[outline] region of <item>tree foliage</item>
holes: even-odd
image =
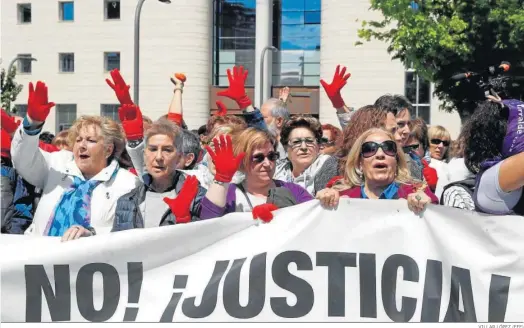
[[[399,59],[407,66],[412,66],[419,75],[435,84],[435,94],[442,102],[442,108],[448,111],[457,110],[462,118],[468,117],[475,107],[477,90],[474,84],[466,82],[456,83],[449,78],[454,74],[469,71],[482,72],[492,65],[498,66],[503,61],[509,61],[512,65],[512,74],[519,76],[524,75],[524,0],[420,0],[416,1],[406,0],[371,0],[371,9],[381,11],[384,19],[376,21],[364,21],[358,34],[361,40],[369,41],[373,38],[388,43],[388,51],[395,59]],[[520,97],[524,94],[520,88]]]
[[[16,73],[16,68],[13,66],[9,72],[4,69],[1,70],[0,75],[1,99],[1,104],[2,108],[8,112],[12,112],[12,104],[17,98],[17,97],[22,90],[23,86],[20,84],[16,83],[15,79]]]

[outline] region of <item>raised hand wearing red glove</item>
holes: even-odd
[[[227,107],[220,101],[216,101],[217,108],[218,110],[216,114],[216,116],[223,116],[227,115]]]
[[[229,87],[225,90],[217,93],[218,96],[223,96],[231,99],[235,101],[238,105],[240,109],[248,108],[252,103],[246,93],[245,88],[245,82],[248,76],[248,71],[244,70],[243,66],[238,67],[234,66],[233,69],[233,74],[231,74],[231,70],[227,68],[227,72],[229,83]]]
[[[121,123],[122,121],[122,126],[126,134],[126,138],[129,140],[139,140],[143,138],[143,119],[142,114],[139,107],[133,104],[124,104],[119,108],[118,112]]]
[[[204,146],[211,157],[214,164],[216,172],[215,175],[215,180],[220,182],[227,183],[231,182],[234,175],[237,171],[246,153],[241,153],[234,157],[233,148],[231,136],[227,135],[220,135],[219,139],[218,137],[213,139],[215,150],[214,152],[209,146]]]
[[[263,204],[255,206],[252,210],[253,219],[257,220],[258,219],[262,220],[265,223],[270,223],[273,218],[272,210],[273,211],[278,209],[278,207],[277,206],[271,203],[265,203],[267,204]]]
[[[11,135],[15,132],[18,127],[20,123],[15,120],[15,119],[2,109],[1,110],[1,128]]]
[[[48,89],[44,82],[38,81],[35,88],[32,82],[30,82],[29,87],[29,91],[27,112],[27,116],[32,120],[38,122],[45,122],[46,119],[50,112],[50,109],[55,106],[55,103],[48,101]]]
[[[197,195],[198,191],[199,182],[195,176],[187,176],[181,189],[177,196],[173,199],[166,197],[163,200],[170,208],[171,211],[175,217],[177,223],[187,223],[191,221],[191,204]]]
[[[333,107],[337,109],[344,107],[345,104],[340,93],[341,89],[346,85],[347,81],[351,75],[350,73],[345,74],[346,72],[346,67],[343,67],[341,71],[338,64],[331,84],[327,84],[322,78],[320,82],[332,103]]]
[[[130,86],[126,84],[120,73],[118,69],[115,69],[110,72],[113,81],[106,79],[107,84],[113,89],[117,98],[121,105],[128,104],[133,104],[131,97],[129,92]]]
[[[423,168],[423,175],[431,191],[435,191],[438,180],[437,170],[431,167],[430,167],[426,160],[422,160]]]

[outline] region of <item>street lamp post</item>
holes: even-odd
[[[263,49],[261,54],[260,71],[260,101],[259,106],[261,107],[264,101],[264,67],[265,55],[268,50],[270,50],[273,52],[277,52],[278,50],[276,47],[272,46],[268,46]]]
[[[140,19],[142,7],[145,0],[139,0],[137,4],[135,13],[134,34],[134,91],[133,89],[134,95],[134,103],[139,106],[139,73],[140,39]],[[172,1],[168,0],[157,0],[163,3],[169,4]]]
[[[16,61],[21,60],[27,59],[31,61],[37,61],[37,59],[31,56],[22,56],[18,55],[20,56],[15,57],[10,63],[8,67],[7,73],[9,73],[11,71],[12,67],[15,63]]]

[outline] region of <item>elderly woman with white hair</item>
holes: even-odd
[[[72,147],[72,152],[66,150],[50,153],[39,150],[39,135],[54,103],[48,102],[47,89],[46,85],[39,81],[34,89],[32,82],[29,86],[29,95],[26,118],[15,134],[12,141],[11,154],[14,166],[21,176],[31,184],[44,190],[31,225],[24,233],[29,234],[62,237],[63,241],[109,232],[113,224],[116,204],[119,197],[133,189],[138,184],[135,176],[126,170],[119,167],[118,159],[124,148],[125,143],[122,129],[116,122],[106,117],[84,116],[75,121],[69,132],[69,143]]]

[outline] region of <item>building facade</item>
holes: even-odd
[[[429,124],[446,126],[455,138],[461,128],[457,113],[450,114],[439,111],[439,101],[432,97],[431,85],[396,61],[392,61],[384,43],[373,41],[357,47],[357,31],[362,21],[377,18],[378,13],[369,11],[369,0],[173,0],[171,4],[150,0],[144,2],[141,17],[140,52],[140,106],[145,114],[154,119],[166,113],[172,96],[172,86],[169,79],[174,72],[184,72],[188,78],[183,97],[185,120],[190,128],[198,128],[216,109],[216,92],[228,85],[226,70],[240,64],[249,70],[247,89],[255,104],[270,96],[277,96],[281,87],[290,86],[292,95],[291,112],[315,114],[323,122],[337,123],[335,112],[320,85],[320,77],[330,82],[337,64],[347,66],[352,75],[343,91],[343,96],[349,106],[357,108],[374,102],[383,93],[405,94],[414,104],[417,111],[413,115],[423,117]],[[133,66],[134,28],[136,0],[107,0],[93,1],[65,0],[1,0],[0,5],[0,52],[4,69],[17,56],[34,57],[37,61],[22,59],[16,62],[18,70],[17,81],[25,86],[15,103],[22,114],[27,97],[27,83],[43,79],[49,86],[50,98],[58,105],[46,123],[45,129],[54,133],[66,128],[80,115],[109,115],[116,118],[118,106],[114,94],[105,81],[113,68],[119,68],[133,91]],[[260,65],[262,49],[269,46],[277,47],[278,52],[266,51],[264,65]],[[233,114],[239,112],[234,103],[221,98]]]

